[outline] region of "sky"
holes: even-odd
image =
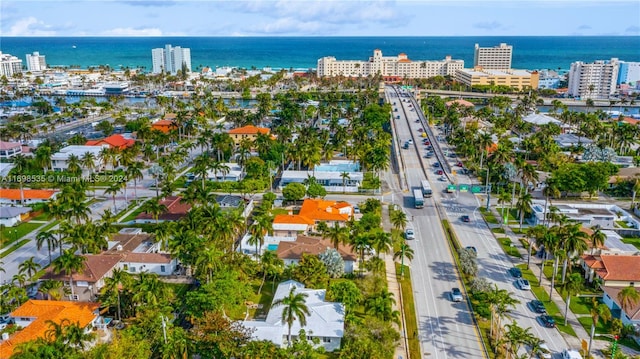
[[[640,0],[369,0],[253,0],[249,1],[187,0],[37,0],[1,0],[0,5],[0,42],[2,36],[271,36],[640,36]]]

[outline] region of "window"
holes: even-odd
[[[123,270],[128,271],[128,265],[126,264],[123,265]]]
[[[329,337],[323,337],[323,343],[331,343],[331,338]]]
[[[165,272],[166,270],[166,269],[164,265],[161,265],[160,268],[161,272]]]
[[[130,267],[130,271],[132,272],[136,272],[136,268],[134,267]]]

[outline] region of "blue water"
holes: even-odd
[[[0,39],[0,51],[17,56],[25,61],[25,55],[37,51],[46,56],[48,66],[66,66],[77,65],[84,69],[90,66],[107,65],[113,68],[125,67],[151,69],[151,49],[170,44],[191,49],[192,68],[230,66],[249,68],[261,68],[265,67],[302,69],[315,68],[320,57],[333,55],[338,59],[357,59],[366,60],[376,48],[382,49],[383,55],[394,56],[404,51],[413,60],[439,60],[450,54],[455,59],[464,59],[466,68],[473,64],[474,43],[484,46],[494,46],[504,42],[513,46],[513,68],[526,69],[558,69],[567,70],[572,62],[579,61],[589,62],[600,59],[608,60],[613,57],[626,61],[640,62],[640,36],[629,37],[147,37],[27,37],[4,37]]]
[[[278,246],[278,244],[268,244],[267,246],[267,250],[269,251],[273,251],[277,250]]]

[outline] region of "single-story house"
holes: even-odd
[[[292,341],[296,338],[300,330],[304,329],[308,338],[319,338],[318,346],[322,346],[326,351],[331,352],[340,348],[341,340],[344,335],[344,319],[345,313],[344,306],[340,303],[325,301],[326,289],[307,289],[303,284],[293,280],[289,280],[279,284],[273,298],[274,302],[288,296],[292,290],[296,293],[306,294],[305,303],[310,313],[306,318],[306,326],[301,326],[299,320],[295,320],[291,329]],[[272,305],[265,319],[259,320],[243,321],[242,325],[252,331],[252,338],[256,340],[267,340],[272,342],[276,345],[282,347],[287,345],[288,324],[282,320],[283,305],[277,306]]]
[[[182,197],[178,196],[167,196],[160,201],[160,204],[166,206],[166,211],[158,216],[158,222],[169,221],[176,221],[184,217],[188,213],[191,208],[190,204],[181,202]],[[149,213],[142,212],[135,218],[133,222],[137,224],[144,223],[155,223],[155,219],[153,215]]]
[[[130,147],[131,147],[135,144],[135,140],[130,138],[126,138],[120,134],[114,134],[103,139],[95,140],[90,140],[86,142],[85,146],[107,146],[110,148],[124,149]]]
[[[590,282],[597,278],[602,282],[602,286],[611,287],[621,287],[632,286],[640,288],[640,256],[636,255],[629,255],[601,254],[599,255],[585,255],[581,257],[581,264],[585,272],[586,279]]]
[[[57,192],[53,190],[31,189],[10,189],[0,188],[0,205],[32,204],[46,202],[54,198]],[[23,198],[25,200],[21,203]]]
[[[286,266],[298,264],[303,254],[318,255],[324,252],[328,249],[334,248],[330,241],[331,240],[314,237],[299,236],[294,242],[281,242],[278,246],[276,252],[278,258],[282,259]],[[344,273],[351,273],[356,269],[357,257],[351,246],[340,244],[337,249],[344,262]]]
[[[4,225],[6,227],[12,227],[18,224],[24,220],[27,216],[27,214],[31,211],[31,207],[0,207],[0,225]]]
[[[603,303],[609,307],[613,317],[621,320],[624,325],[634,325],[635,329],[640,331],[640,302],[635,303],[629,310],[623,310],[619,300],[618,299],[618,295],[624,287],[615,287],[603,286],[602,288],[604,292],[603,299]],[[635,287],[635,289],[640,295],[640,288]]]
[[[0,359],[7,359],[12,355],[17,345],[40,338],[45,338],[50,327],[50,322],[59,324],[66,320],[72,323],[77,323],[80,328],[84,328],[85,332],[89,332],[101,322],[101,317],[99,311],[100,303],[58,301],[36,300],[28,300],[10,314],[16,325],[23,328],[15,332],[6,339],[3,338],[0,342]]]

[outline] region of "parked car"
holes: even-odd
[[[582,357],[579,351],[574,349],[564,349],[562,353],[562,359],[582,359]]]
[[[460,302],[464,299],[463,298],[462,294],[459,288],[452,288],[451,293],[451,300],[454,302]]]
[[[542,324],[546,327],[550,328],[554,328],[556,324],[554,318],[549,315],[540,315],[539,318]]]
[[[413,229],[409,228],[408,227],[405,231],[405,237],[407,240],[411,240],[415,239],[415,234]]]
[[[546,309],[542,301],[538,300],[531,300],[533,301],[529,302],[530,309],[537,313],[546,313]]]
[[[409,143],[410,145],[413,144],[413,139],[409,139],[408,138],[407,143]]]
[[[443,171],[441,170],[437,170],[437,174],[439,175],[443,175]]]
[[[531,290],[531,287],[529,281],[525,279],[521,278],[516,281],[517,286],[522,290]]]
[[[522,277],[522,273],[520,268],[514,267],[513,267],[509,269],[509,273],[514,277],[516,278],[520,278]]]
[[[537,354],[538,358],[543,359],[550,359],[552,358],[552,354],[550,349],[546,343],[542,343],[539,345],[539,349],[540,349]]]
[[[461,216],[462,223],[463,222],[470,222],[470,217],[468,215],[465,215]]]
[[[462,162],[458,161],[456,164],[457,167],[463,167],[463,166]]]
[[[416,123],[420,123],[420,119],[416,119],[415,122]]]
[[[419,128],[418,131],[418,132],[422,132],[425,130],[423,128]]]
[[[471,250],[476,253],[477,253],[477,251],[476,247],[472,246],[466,246],[468,247],[464,247],[466,248],[464,249]]]

